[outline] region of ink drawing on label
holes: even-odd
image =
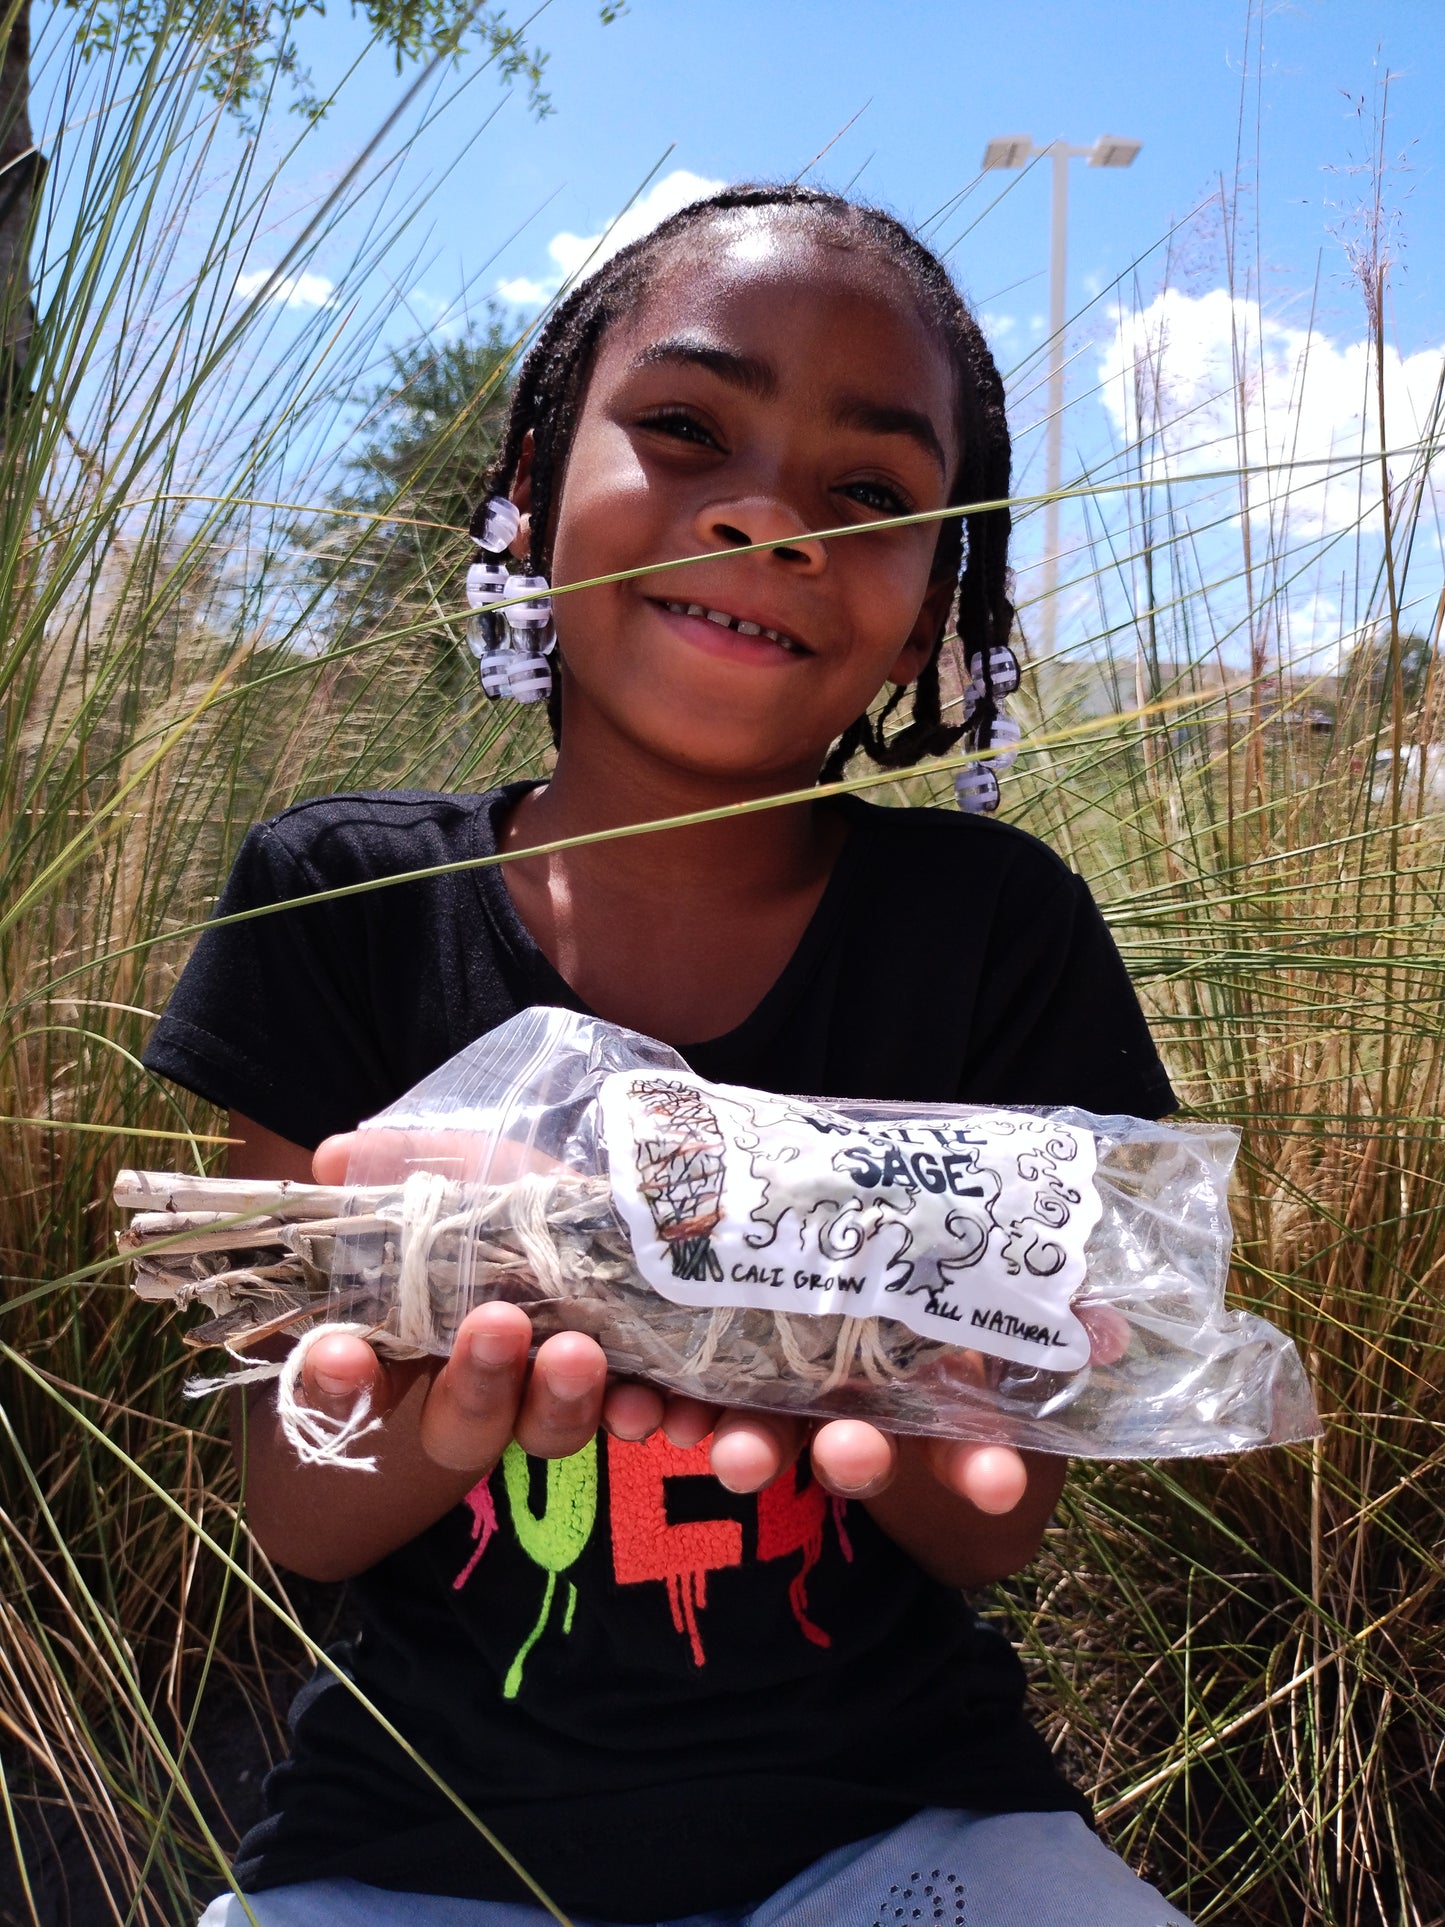
[[[602,1084],[600,1103],[612,1192],[644,1280],[663,1297],[683,1305],[890,1318],[929,1339],[1056,1371],[1077,1369],[1089,1361],[1089,1340],[1070,1304],[1086,1280],[1086,1240],[1100,1217],[1094,1137],[1084,1129],[1024,1113],[990,1109],[863,1121],[825,1105],[708,1083],[682,1070],[613,1073]]]
[[[657,1236],[668,1250],[673,1276],[683,1280],[724,1279],[710,1235],[722,1218],[722,1197],[726,1149],[718,1118],[701,1092],[677,1080],[634,1077],[631,1082],[634,1128],[631,1144],[637,1191],[648,1207]]]

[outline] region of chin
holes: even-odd
[[[795,743],[784,749],[758,743],[758,731],[724,731],[715,725],[693,731],[662,731],[640,738],[652,756],[689,775],[751,786],[773,783],[780,789],[802,788],[815,780],[827,751],[826,745],[803,767]]]
[[[800,751],[796,736],[780,728],[776,705],[755,713],[738,713],[729,706],[701,701],[695,689],[671,693],[661,681],[648,688],[620,679],[596,694],[582,689],[570,675],[563,694],[563,738],[570,727],[589,728],[584,718],[589,710],[606,731],[629,742],[651,762],[672,768],[681,775],[752,787],[771,783],[781,790],[805,787],[814,781],[833,739],[821,742],[814,753]],[[783,719],[796,726],[796,715]]]

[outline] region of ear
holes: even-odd
[[[927,664],[947,616],[957,585],[951,577],[944,575],[930,581],[913,626],[887,679],[894,684],[904,685],[913,682]]]
[[[530,550],[531,532],[532,473],[535,449],[534,433],[529,429],[524,437],[518,458],[516,473],[510,492],[510,498],[520,512],[520,526],[511,550],[514,555],[525,557]]]

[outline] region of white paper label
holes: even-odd
[[[864,1123],[817,1104],[708,1083],[686,1072],[620,1072],[603,1080],[600,1103],[613,1195],[645,1282],[672,1302],[701,1307],[748,1307],[795,1313],[890,1317],[928,1338],[1028,1364],[1072,1371],[1088,1362],[1090,1341],[1069,1306],[1085,1279],[1085,1243],[1102,1210],[1094,1181],[1097,1148],[1089,1132],[1044,1118],[1004,1110]]]

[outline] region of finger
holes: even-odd
[[[314,1151],[312,1163],[313,1179],[318,1185],[339,1186],[345,1182],[352,1147],[358,1134],[353,1132],[328,1136]]]
[[[605,1429],[620,1440],[640,1441],[649,1437],[659,1429],[663,1419],[664,1399],[655,1388],[633,1381],[621,1381],[607,1386],[603,1399],[602,1420]]]
[[[797,1458],[805,1435],[802,1423],[779,1414],[726,1410],[714,1424],[709,1468],[727,1490],[740,1493],[757,1492]]]
[[[484,1175],[496,1140],[484,1134],[465,1130],[388,1128],[377,1126],[334,1136],[324,1140],[313,1155],[313,1171],[319,1183],[397,1184],[417,1170],[427,1170],[458,1180]]]
[[[669,1442],[680,1450],[688,1450],[700,1443],[712,1430],[721,1409],[716,1406],[685,1395],[669,1395],[666,1400],[662,1423],[662,1428]]]
[[[350,1413],[363,1391],[370,1396],[370,1410],[381,1417],[391,1410],[406,1387],[364,1339],[347,1333],[325,1334],[309,1347],[301,1366],[301,1391],[304,1404],[337,1417]]]
[[[561,1332],[547,1339],[538,1351],[519,1408],[515,1430],[517,1441],[528,1454],[545,1458],[563,1458],[580,1450],[595,1434],[600,1423],[608,1370],[605,1354],[595,1340],[581,1332]]]
[[[1084,1327],[1090,1340],[1090,1363],[1111,1364],[1122,1358],[1129,1348],[1133,1334],[1128,1319],[1112,1305],[1096,1301],[1076,1301],[1072,1307],[1075,1316]]]
[[[416,1171],[427,1170],[457,1181],[480,1181],[495,1184],[513,1181],[524,1173],[557,1169],[556,1160],[522,1142],[496,1138],[484,1132],[464,1129],[411,1129],[376,1126],[327,1138],[313,1154],[313,1175],[318,1184],[397,1184]]]
[[[496,1463],[510,1441],[526,1375],[532,1333],[530,1321],[520,1307],[496,1301],[473,1309],[458,1327],[450,1356],[433,1381],[419,1420],[420,1441],[425,1452],[437,1464],[459,1471],[482,1471]]]
[[[858,1420],[833,1420],[819,1427],[812,1439],[810,1454],[814,1474],[825,1488],[841,1498],[868,1498],[886,1489],[893,1479],[897,1463],[897,1445],[893,1438],[872,1425]]]
[[[1008,1446],[936,1440],[929,1443],[928,1456],[935,1475],[947,1488],[972,1503],[979,1511],[996,1516],[1013,1511],[1023,1498],[1028,1486],[1028,1469],[1017,1451]]]

